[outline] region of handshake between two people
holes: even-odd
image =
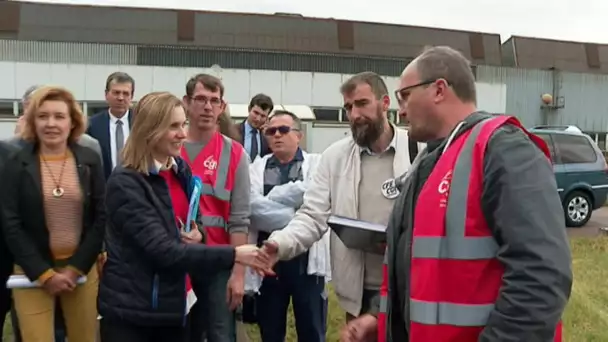
[[[254,245],[244,245],[236,247],[235,251],[235,262],[250,267],[261,276],[274,276],[275,274],[273,268],[278,260],[278,246],[276,243],[269,241],[265,241],[261,248]]]
[[[241,264],[245,266],[249,266],[262,276],[274,276],[275,274],[272,269],[278,260],[278,246],[275,242],[265,241],[263,247],[260,248],[252,244],[237,246],[235,249],[235,263]],[[191,228],[187,233],[185,230],[185,225],[180,220],[180,233],[182,242],[188,244],[198,244],[204,242],[204,235],[193,220],[191,223]]]

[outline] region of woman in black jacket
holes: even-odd
[[[32,281],[36,281],[42,287],[30,289],[17,288],[12,291],[23,341],[53,341],[55,302],[60,302],[70,342],[89,342],[95,339],[97,324],[96,302],[98,285],[97,271],[93,266],[101,249],[105,224],[105,210],[104,206],[105,184],[100,158],[95,151],[76,143],[86,128],[86,118],[71,93],[63,88],[47,87],[36,90],[28,107],[21,136],[24,142],[21,149],[8,158],[2,174],[4,188],[0,195],[0,202],[4,235],[15,262],[15,273],[23,273]]]
[[[143,97],[138,103],[132,128],[123,152],[123,166],[115,169],[108,181],[106,204],[109,217],[106,236],[107,261],[104,267],[99,293],[98,307],[101,317],[101,342],[179,342],[186,338],[185,322],[192,303],[188,273],[197,273],[201,276],[218,271],[231,269],[236,262],[262,270],[267,261],[255,246],[249,245],[237,247],[225,246],[206,246],[200,243],[202,239],[202,229],[193,224],[190,233],[182,229],[187,223],[188,205],[194,184],[190,168],[179,156],[186,134],[186,117],[182,102],[170,93],[152,93]]]

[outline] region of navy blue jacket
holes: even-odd
[[[223,246],[188,245],[181,242],[175,220],[168,187],[163,177],[154,173],[147,175],[128,168],[117,167],[108,179],[106,202],[108,217],[106,236],[106,246],[108,257],[100,283],[98,299],[98,308],[100,315],[109,320],[119,320],[124,324],[139,326],[179,326],[185,322],[185,279],[186,273],[202,275],[231,269],[234,263],[235,252],[233,247]],[[177,158],[177,174],[189,198],[192,190],[193,179],[189,166],[181,158]]]

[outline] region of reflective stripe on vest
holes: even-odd
[[[217,216],[211,216],[203,215],[202,218],[202,223],[204,227],[224,227],[227,225],[223,217]]]
[[[232,149],[232,140],[222,136],[223,144],[216,172],[215,186],[205,183],[202,185],[201,195],[206,196],[212,196],[223,201],[230,201],[231,191],[226,189],[226,185],[229,171]],[[202,215],[202,222],[205,227],[223,227],[224,229],[228,229],[226,220],[221,216]]]
[[[223,142],[222,150],[216,171],[215,187],[203,182],[202,195],[213,196],[221,200],[226,201],[230,200],[231,191],[227,190],[225,187],[227,181],[230,163],[232,148],[232,141],[222,136]]]
[[[382,292],[382,288],[381,287],[380,299],[380,303],[379,312],[382,313],[387,313],[388,305],[388,294]],[[388,280],[386,276],[387,270],[389,257],[388,256],[388,252],[387,250],[384,254],[382,269],[383,267],[383,283],[384,281],[388,282]]]
[[[388,312],[387,311],[388,305],[388,299],[386,296],[382,296],[381,295],[380,300],[379,312],[384,313]]]
[[[412,258],[419,258],[463,260],[483,260],[495,258],[499,248],[493,237],[465,237],[465,231],[467,212],[469,185],[475,146],[478,135],[488,120],[487,119],[475,125],[457,158],[450,184],[445,218],[446,236],[440,237],[414,237],[412,249]],[[485,325],[491,312],[494,308],[494,304],[475,305],[438,302],[430,302],[411,299],[410,304],[410,317],[413,322],[430,325],[479,326]]]

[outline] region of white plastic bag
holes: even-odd
[[[306,184],[302,181],[298,181],[294,182],[290,182],[279,186],[276,186],[268,193],[267,198],[274,202],[279,203],[292,208],[297,209],[302,205],[303,201],[303,196],[306,190]]]
[[[263,281],[263,277],[249,267],[246,268],[245,278],[244,291],[246,295],[258,294]]]
[[[260,231],[267,232],[269,233],[283,228],[288,224],[295,214],[295,209],[273,201],[266,198],[260,194],[252,194],[251,203],[251,215],[250,213],[251,228]]]

